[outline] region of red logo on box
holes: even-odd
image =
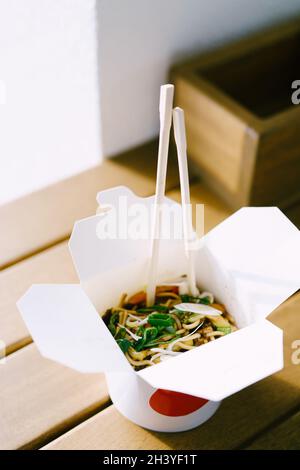
[[[184,416],[194,412],[204,406],[208,401],[208,400],[190,395],[186,394],[162,389],[158,389],[150,398],[149,403],[152,409],[161,414],[167,416],[173,417]]]

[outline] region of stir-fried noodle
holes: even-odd
[[[140,370],[145,367],[153,365],[177,355],[217,339],[236,330],[236,326],[234,320],[222,304],[216,303],[212,294],[205,291],[196,298],[186,294],[180,296],[178,286],[173,286],[159,286],[156,291],[155,304],[150,307],[146,307],[146,292],[140,292],[128,298],[126,294],[122,295],[119,305],[106,311],[103,318],[113,336],[135,370]]]

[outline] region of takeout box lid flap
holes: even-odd
[[[123,216],[122,209],[125,213],[126,208],[121,205],[124,200],[127,208],[136,203],[143,203],[147,208],[152,202],[152,198],[141,198],[137,196],[128,188],[124,186],[118,186],[97,193],[97,201],[99,205],[96,215],[75,221],[69,242],[69,249],[80,281],[83,285],[91,279],[112,270],[116,270],[133,262],[137,259],[143,258],[148,251],[149,245],[146,240],[129,238],[125,235],[120,237],[118,216]],[[109,229],[110,218],[112,218],[116,228],[116,233],[102,238],[98,235],[102,228],[104,231]],[[106,210],[102,211],[103,206]]]
[[[146,271],[151,249],[150,236],[152,232],[152,221],[154,210],[154,196],[140,197],[125,186],[118,186],[97,193],[97,200],[99,204],[99,210],[96,215],[75,222],[69,243],[69,248],[78,276],[83,287],[88,293],[94,304],[98,304],[97,294],[91,292],[89,283],[96,279],[101,290],[101,280],[112,272],[118,272],[136,263],[143,265],[143,283],[147,280]],[[162,208],[162,217],[161,232],[169,234],[168,228],[172,217],[176,219],[179,229],[179,239],[175,236],[170,239],[162,238],[160,245],[160,256],[158,270],[158,276],[165,281],[179,276],[186,271],[186,261],[182,237],[180,240],[182,212],[180,204],[164,196]],[[118,278],[116,274],[115,283],[118,287],[119,293],[128,292],[127,279],[123,287],[124,277]],[[136,218],[138,228],[136,233],[130,233],[131,222]],[[108,227],[115,227],[116,232],[110,233]],[[140,285],[134,288],[138,289],[145,287]],[[141,232],[140,222],[144,221]],[[173,255],[176,251],[177,260]],[[116,290],[115,285],[111,288]],[[106,209],[101,211],[101,207]],[[172,213],[170,218],[170,209]]]
[[[265,319],[254,324],[199,347],[148,368],[141,370],[137,374],[153,387],[192,395],[215,401],[219,401],[279,370],[283,367],[283,350],[282,346],[283,336],[283,331]]]
[[[300,287],[300,230],[276,207],[246,207],[239,210],[209,232],[203,239],[203,249],[199,251],[196,261],[197,265],[209,264],[209,260],[216,268],[214,274],[210,274],[201,268],[197,269],[197,280],[201,285],[203,281],[206,289],[211,289],[216,298],[224,296],[228,299],[226,306],[230,313],[235,317],[236,312],[231,310],[231,299],[237,300],[243,311],[243,315],[248,324],[253,321],[265,318]],[[224,274],[225,281],[217,284],[216,279],[218,272]]]
[[[17,303],[23,319],[32,337],[41,353],[45,357],[56,361],[81,372],[99,372],[131,369],[131,367],[103,321],[79,284],[46,285],[41,284],[32,286]]]

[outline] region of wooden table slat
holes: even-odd
[[[45,443],[98,411],[109,402],[104,376],[97,374],[82,374],[41,357],[34,344],[25,347],[8,357],[5,364],[0,364],[0,401],[1,405],[0,412],[0,449],[11,449],[39,447]]]
[[[78,278],[74,268],[68,248],[67,242],[63,242],[34,256],[24,260],[15,265],[0,272],[0,338],[6,345],[6,355],[23,346],[31,341],[26,327],[23,321],[16,305],[17,300],[22,296],[32,283],[74,283],[78,282]]]
[[[279,425],[273,428],[261,436],[257,439],[250,445],[246,448],[253,450],[257,449],[276,450],[300,450],[300,411],[283,422]]]
[[[96,193],[101,190],[120,185],[127,185],[142,196],[149,195],[154,192],[157,160],[157,143],[154,141],[132,150],[112,159],[106,160],[100,165],[7,204],[0,207],[0,245],[2,249],[0,253],[0,267],[5,267],[15,262],[67,238],[71,231],[75,220],[94,214],[96,209]],[[178,174],[174,153],[170,152],[167,187],[172,188],[178,184]]]
[[[300,203],[298,203],[286,209],[285,210],[284,212],[297,227],[300,228]]]

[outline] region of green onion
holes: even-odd
[[[196,301],[196,303],[199,303],[209,305],[211,304],[210,299],[209,297],[204,297],[202,298],[198,298]]]
[[[217,327],[217,331],[223,332],[225,336],[226,335],[228,334],[231,333],[231,326],[226,326],[222,327]]]
[[[175,326],[168,326],[170,327],[166,327],[165,329],[168,333],[173,334],[175,334],[177,330],[175,330],[177,329],[173,327]]]
[[[168,344],[172,342],[178,338],[182,336],[180,335],[174,335],[174,337],[167,341],[162,341],[159,339],[166,335],[164,335],[162,336],[157,338],[156,341],[151,342],[153,343],[148,343],[147,346],[147,348],[151,348],[156,346]]]
[[[148,307],[140,308],[136,310],[139,313],[144,313],[159,312],[168,312],[169,310],[170,309],[166,306],[162,305],[155,305]]]
[[[116,324],[118,323],[119,319],[119,314],[120,313],[116,312],[112,314],[109,321],[108,327],[112,335],[115,336],[116,332]]]
[[[174,320],[170,315],[161,313],[153,313],[149,315],[148,319],[149,325],[154,326],[162,328],[172,327],[173,326],[175,321]]]
[[[138,327],[136,334],[139,336],[143,337],[144,335],[145,328],[144,325],[142,325]]]
[[[158,329],[155,327],[150,327],[144,329],[143,337],[137,341],[134,345],[135,350],[139,352],[140,351],[143,349],[148,347],[148,343],[152,341],[157,337],[158,333]]]
[[[185,294],[180,296],[183,303],[199,303],[207,305],[210,305],[210,298],[208,297],[201,297],[203,298],[198,297],[194,297],[187,294]]]
[[[123,339],[118,339],[117,342],[119,346],[123,352],[124,353],[126,353],[127,352],[129,348],[132,344],[128,339],[122,338]]]
[[[120,328],[119,328],[118,332],[115,335],[115,339],[117,340],[125,338],[126,334],[126,331],[124,327]]]

